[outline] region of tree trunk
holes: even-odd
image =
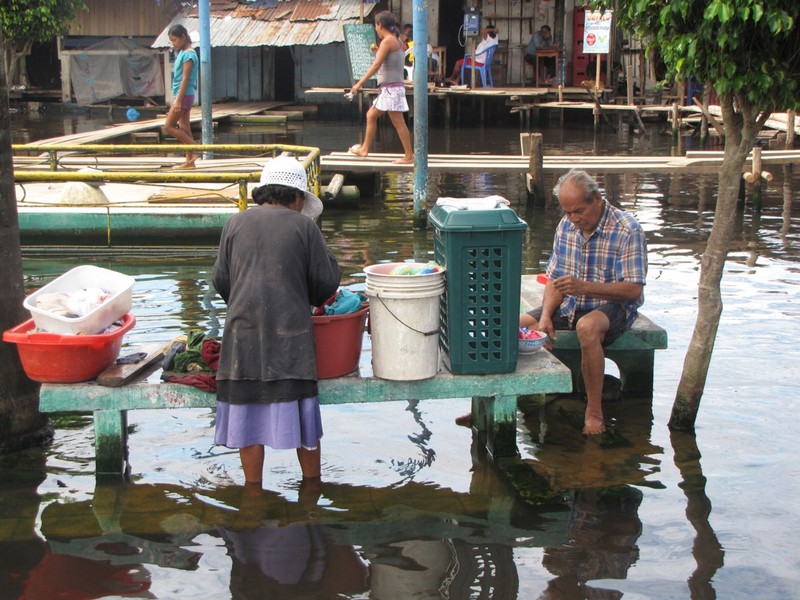
[[[4,293],[0,295],[0,331],[4,331],[29,318],[23,306],[24,288],[17,209],[16,204],[11,149],[8,90],[4,64],[0,66],[0,281],[4,281]],[[34,445],[39,445],[51,442],[53,431],[48,419],[38,411],[38,385],[29,380],[23,371],[15,344],[0,342],[0,452],[8,452]],[[3,41],[0,30],[0,47]]]
[[[701,262],[700,278],[698,288],[698,313],[693,333],[686,356],[668,427],[674,430],[693,430],[700,402],[704,389],[723,306],[720,284],[735,224],[736,208],[744,165],[759,127],[756,123],[764,118],[745,106],[741,113],[734,113],[734,98],[720,96],[725,132],[725,153],[718,177],[718,195],[712,229]],[[741,98],[736,97],[737,106],[742,107]]]

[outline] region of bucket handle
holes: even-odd
[[[386,310],[399,322],[409,329],[415,332],[423,335],[427,337],[428,336],[434,335],[439,333],[439,328],[433,331],[425,332],[417,329],[411,326],[404,322],[388,307],[380,296],[376,295],[375,297],[379,300]]]

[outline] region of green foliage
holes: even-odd
[[[1,0],[0,5],[0,22],[6,44],[22,43],[28,41],[45,42],[68,31],[70,24],[75,18],[78,11],[87,10],[84,0]]]
[[[682,80],[694,75],[698,80],[711,83],[718,95],[728,95],[761,110],[783,110],[800,107],[800,4],[797,0],[594,0],[595,7],[609,8],[615,3],[618,25],[635,32],[648,43],[650,55],[657,51],[663,60],[671,78]]]

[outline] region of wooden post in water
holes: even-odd
[[[627,103],[631,105],[635,103],[633,97],[634,93],[633,70],[633,64],[626,66],[626,81]]]
[[[700,138],[702,144],[707,141],[709,134],[709,120],[707,116],[709,103],[710,90],[710,85],[705,85],[703,91],[701,101],[702,101],[701,112],[702,115],[701,120]],[[698,101],[694,100],[695,104]]]
[[[543,135],[540,133],[530,133],[530,140],[529,164],[528,183],[528,190],[533,198],[534,204],[543,204],[545,200],[543,161]]]
[[[795,141],[795,133],[796,113],[796,109],[790,109],[787,113],[787,133],[785,145],[786,149],[790,149],[794,147]]]
[[[674,137],[677,137],[679,133],[679,104],[677,100],[673,102],[672,111],[672,133]]]

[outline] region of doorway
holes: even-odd
[[[295,64],[291,47],[275,47],[275,100],[295,102]]]

